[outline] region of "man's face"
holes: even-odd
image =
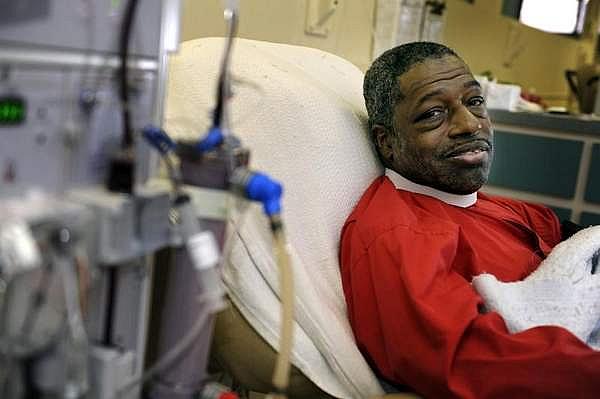
[[[401,76],[398,81],[404,98],[398,101],[394,110],[393,132],[382,135],[375,131],[381,153],[390,163],[393,169],[412,181],[448,192],[459,194],[465,194],[477,191],[487,180],[493,156],[493,133],[480,86],[462,61],[452,55],[438,59],[430,59],[414,66]]]

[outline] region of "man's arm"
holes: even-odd
[[[403,225],[386,232],[369,243],[362,243],[352,223],[344,228],[341,250],[342,275],[351,323],[359,346],[384,377],[397,383],[409,385],[425,397],[438,398],[458,397],[463,398],[557,398],[561,397],[596,398],[600,389],[600,353],[593,351],[566,330],[556,327],[541,327],[514,334],[509,334],[502,319],[497,313],[481,314],[478,310],[481,300],[468,281],[449,268],[457,250],[457,239],[452,233],[433,235],[414,231]]]
[[[547,240],[548,244],[555,245],[560,241],[566,240],[585,227],[568,220],[560,220],[557,214],[551,209],[544,205],[531,203],[504,198],[503,202],[509,202],[512,208],[524,215],[529,222],[530,227]]]

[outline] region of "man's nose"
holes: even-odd
[[[460,104],[453,110],[449,134],[450,137],[459,136],[468,136],[478,134],[476,133],[482,129],[482,121],[474,115],[464,104]]]

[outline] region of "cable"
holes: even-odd
[[[294,312],[294,293],[293,276],[288,253],[286,247],[286,240],[281,220],[278,214],[270,216],[271,228],[273,235],[275,248],[274,248],[279,271],[279,279],[281,307],[281,325],[279,347],[278,354],[272,379],[276,392],[269,394],[267,398],[282,399],[287,397],[285,393],[288,389],[291,365],[291,355],[293,344]]]
[[[163,129],[152,125],[148,125],[142,129],[142,135],[150,145],[156,149],[167,168],[169,178],[171,182],[173,192],[176,197],[184,193],[181,191],[182,179],[181,174],[172,157],[176,157],[173,153],[176,147],[175,143]]]
[[[81,397],[89,391],[88,339],[82,314],[81,303],[81,289],[77,272],[78,266],[74,249],[78,244],[77,235],[69,228],[65,226],[60,226],[51,232],[52,247],[50,253],[51,260],[61,279],[66,315],[66,328],[63,343],[60,347],[60,354],[64,361],[64,379],[62,396],[67,397]]]
[[[74,255],[74,259],[79,290],[78,289],[79,299],[79,304],[83,318],[84,320],[86,317],[88,312],[90,287],[92,283],[89,260],[86,254],[82,250],[81,253]]]
[[[177,361],[182,354],[194,343],[196,338],[202,331],[209,317],[215,313],[223,309],[225,303],[221,301],[214,301],[213,297],[204,296],[197,299],[201,301],[209,303],[213,301],[213,306],[200,316],[188,332],[171,350],[164,354],[162,358],[158,360],[138,378],[126,384],[117,391],[116,398],[120,398],[132,389],[138,386],[142,386],[162,370]],[[226,236],[221,256],[217,270],[222,270],[225,262],[233,246],[233,234]],[[236,231],[234,219],[227,217]],[[226,209],[230,209],[231,204],[227,204]],[[236,201],[231,198],[226,201]],[[242,212],[242,221],[245,216]],[[213,299],[209,302],[205,300]]]
[[[227,103],[232,93],[231,88],[229,66],[234,39],[237,33],[238,23],[238,2],[234,0],[232,1],[227,1],[224,12],[224,18],[227,24],[227,36],[220,67],[217,86],[216,103],[213,113],[212,125],[206,135],[197,143],[196,148],[200,153],[208,152],[222,145],[227,163],[227,169],[228,173],[232,173],[236,165],[234,150],[239,147],[239,141],[228,134],[229,124],[229,117]]]
[[[196,338],[203,330],[210,316],[223,309],[223,302],[217,302],[205,312],[201,314],[187,334],[159,360],[154,365],[148,369],[138,378],[130,382],[118,389],[116,396],[118,398],[122,397],[133,388],[144,385],[149,380],[164,369],[172,364],[179,359],[192,344],[196,342]]]
[[[109,164],[106,186],[109,191],[129,194],[133,193],[135,185],[135,165],[134,142],[131,119],[131,116],[128,92],[127,62],[129,45],[135,12],[139,0],[129,0],[125,8],[119,39],[119,54],[120,58],[119,81],[119,90],[122,112],[123,131],[121,145],[121,151],[114,154]]]
[[[294,295],[293,275],[288,252],[286,246],[286,238],[281,219],[279,214],[273,214],[269,219],[274,241],[274,251],[278,268],[281,306],[281,323],[278,353],[272,378],[273,390],[266,398],[271,399],[284,399],[289,385],[289,378],[291,366],[291,354],[293,346],[294,318]],[[232,228],[244,245],[248,248],[243,238],[241,229],[248,214],[247,210],[241,212],[237,220],[230,216],[228,220]],[[232,246],[232,233],[227,239],[223,253],[223,259],[227,259]]]
[[[161,157],[167,169],[168,176],[171,183],[173,192],[175,196],[182,194],[182,190],[181,187],[182,183],[182,179],[181,174],[179,168],[176,167],[174,161],[168,154]]]
[[[138,4],[138,0],[129,0],[126,6],[120,33],[119,42],[120,70],[119,68],[120,95],[122,110],[123,133],[122,140],[122,149],[128,149],[132,147],[133,143],[133,139],[129,100],[128,91],[128,82],[127,61],[132,28],[136,8]]]
[[[213,126],[221,128],[226,120],[226,105],[225,103],[230,95],[231,90],[230,88],[229,65],[232,51],[233,41],[237,33],[238,23],[238,17],[236,7],[227,7],[224,12],[224,18],[226,19],[228,28],[226,44],[220,68],[219,79],[217,89],[217,101],[213,117]]]
[[[87,393],[89,389],[88,350],[88,340],[83,319],[80,298],[80,291],[78,285],[78,277],[75,270],[76,266],[75,259],[63,256],[55,256],[55,263],[60,268],[60,272],[62,279],[65,301],[67,329],[68,333],[65,343],[66,345],[64,351],[66,384],[63,388],[65,389],[65,393],[70,393],[69,397],[80,397]]]
[[[289,384],[290,361],[293,342],[293,321],[294,296],[293,277],[288,254],[285,245],[286,241],[281,216],[281,199],[283,191],[282,185],[265,174],[249,170],[243,166],[235,170],[230,180],[230,186],[233,191],[248,199],[262,202],[264,213],[269,217],[271,230],[274,242],[274,252],[277,260],[279,279],[279,293],[281,304],[281,326],[279,351],[272,381],[275,392],[270,395],[274,398],[286,398],[285,393]]]

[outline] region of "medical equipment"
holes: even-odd
[[[112,398],[119,387],[141,375],[145,359],[151,273],[150,262],[153,251],[171,243],[173,234],[168,218],[169,192],[148,189],[143,183],[154,174],[155,161],[149,147],[134,136],[141,123],[161,122],[167,52],[177,49],[180,1],[114,1],[110,2],[51,0],[4,3],[0,28],[0,88],[3,144],[0,149],[0,222],[6,237],[21,237],[12,241],[4,239],[3,254],[13,253],[2,261],[3,272],[21,248],[38,248],[39,261],[11,263],[36,267],[19,274],[2,274],[6,288],[2,303],[2,313],[8,322],[3,324],[2,375],[0,381],[3,397],[40,396]],[[115,164],[111,159],[119,151],[122,138],[130,157],[129,177],[123,168],[106,185],[114,192],[104,189],[107,173]],[[129,118],[117,118],[121,111],[131,114]],[[140,390],[137,386],[128,397],[135,397]],[[119,89],[115,76],[121,76]],[[118,191],[135,192],[126,196]]]
[[[249,151],[229,132],[226,102],[231,95],[228,64],[237,22],[237,3],[229,0],[224,13],[229,25],[229,39],[218,84],[218,102],[214,126],[222,136],[217,142],[173,143],[161,128],[168,53],[177,49],[180,6],[179,0],[150,1],[122,0],[99,2],[88,0],[25,0],[3,5],[0,28],[0,132],[4,135],[0,153],[0,342],[0,396],[10,398],[31,396],[84,397],[104,399],[137,397],[147,381],[149,397],[193,397],[202,390],[212,330],[212,315],[224,306],[219,270],[225,225],[218,217],[199,220],[203,209],[223,207],[233,191],[241,197],[261,201],[272,220],[279,242],[283,242],[280,208],[281,186],[271,178],[248,168]],[[159,326],[154,332],[149,330],[154,252],[171,246],[172,262],[168,262],[166,292],[153,295],[163,299],[163,308],[153,310]],[[284,352],[275,383],[278,391],[285,391],[290,358]],[[154,178],[158,173],[157,152],[167,164],[172,190]],[[149,339],[156,346],[154,358],[146,353]],[[182,186],[191,183],[201,188]]]
[[[238,22],[238,6],[236,1],[229,1],[225,7],[224,16],[227,23],[227,38],[221,62],[217,85],[216,103],[212,115],[212,124],[205,136],[199,141],[173,142],[163,130],[151,126],[144,129],[144,136],[161,154],[169,171],[173,188],[180,201],[179,205],[190,204],[189,197],[180,193],[180,172],[174,168],[170,155],[174,152],[180,161],[182,182],[206,189],[232,192],[243,198],[262,202],[265,214],[270,218],[274,238],[277,243],[282,285],[285,289],[285,294],[282,298],[282,328],[280,354],[273,376],[273,385],[279,397],[284,397],[288,385],[293,328],[293,283],[284,245],[285,239],[280,215],[282,186],[267,175],[248,169],[249,152],[230,131],[228,100],[232,95],[229,62]],[[160,374],[153,391],[170,395],[188,391],[202,380],[204,367],[199,367],[198,362],[206,361],[208,343],[197,341],[190,350],[195,354],[192,360]],[[165,296],[164,313],[159,348],[170,348],[178,341],[186,341],[189,336],[181,337],[181,332],[170,327],[169,314],[176,312],[185,320],[189,320],[193,314],[202,314],[206,311],[200,302],[197,308],[188,304],[182,311],[182,301],[189,303],[194,291],[190,287],[189,295],[171,292]],[[193,236],[183,233],[184,237],[190,237],[188,244],[189,260],[197,265],[198,244],[215,239],[213,234]],[[178,286],[179,290],[186,286],[187,272],[182,268],[171,272],[171,277],[182,281]],[[212,230],[223,241],[224,224],[213,224]],[[214,269],[200,266],[203,271]],[[201,291],[206,292],[211,288],[207,286]],[[204,254],[201,258],[211,257]],[[159,349],[160,354],[165,349]],[[180,219],[187,220],[188,216]]]

